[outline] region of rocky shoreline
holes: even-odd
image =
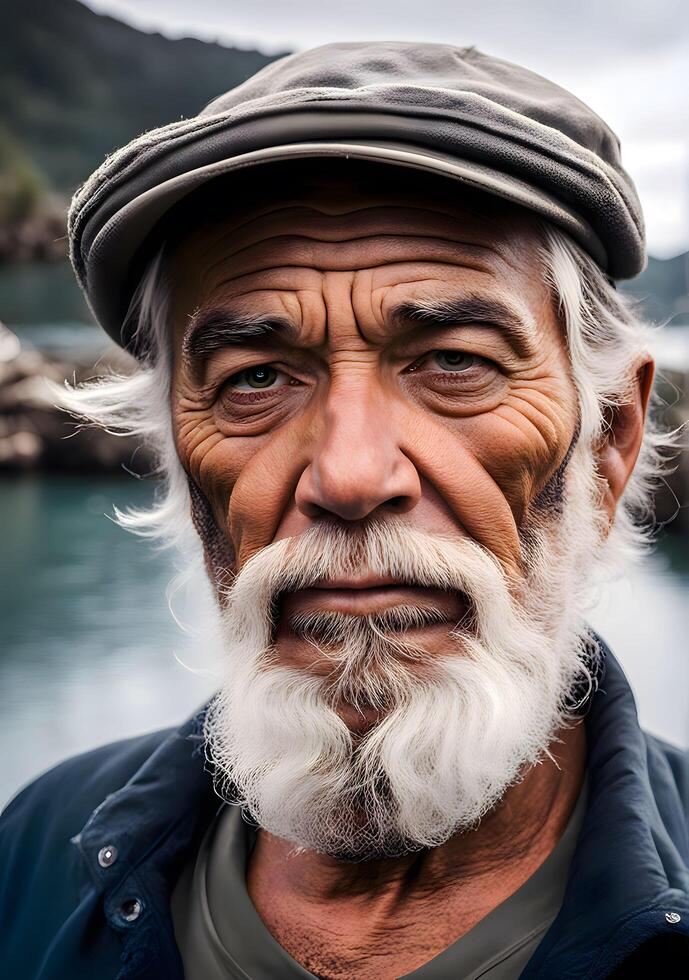
[[[79,427],[79,423],[57,406],[47,381],[62,385],[66,379],[78,382],[109,372],[128,373],[135,367],[131,357],[114,347],[98,359],[97,371],[94,367],[92,355],[53,356],[33,349],[23,350],[12,333],[0,327],[0,470],[5,472],[34,470],[93,472],[134,470],[138,473],[146,473],[150,468],[150,460],[136,439],[113,435],[91,427]]]

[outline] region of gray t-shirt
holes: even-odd
[[[243,820],[239,807],[224,806],[209,829],[196,856],[185,866],[172,895],[172,914],[176,939],[182,956],[186,980],[314,980],[314,975],[299,965],[268,931],[251,901],[245,883],[246,866],[255,840],[255,830]],[[405,976],[402,980],[517,980],[561,906],[570,865],[584,813],[586,792],[584,787],[560,842],[533,875],[512,895],[454,943],[425,964]]]

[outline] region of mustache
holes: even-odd
[[[250,598],[253,609],[259,603],[268,610],[272,620],[281,597],[285,594],[316,587],[330,581],[361,579],[368,575],[389,579],[396,584],[458,593],[479,617],[490,603],[495,613],[495,603],[507,604],[509,600],[507,575],[497,558],[472,539],[423,531],[390,517],[352,529],[332,522],[316,525],[294,537],[286,538],[268,545],[246,562],[224,595],[226,608],[237,610]],[[392,619],[380,621],[379,625],[384,628],[392,625],[395,613],[390,612]]]

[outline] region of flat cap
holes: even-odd
[[[125,319],[141,268],[142,256],[156,226],[177,203],[209,180],[267,162],[322,157],[374,161],[440,174],[530,209],[567,231],[612,278],[630,278],[646,264],[642,211],[633,183],[621,164],[619,140],[600,117],[567,91],[531,71],[469,47],[393,42],[331,44],[282,58],[210,103],[197,116],[149,131],[110,156],[76,193],[69,214],[70,249],[74,270],[97,320],[118,343],[127,344]]]

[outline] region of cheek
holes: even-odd
[[[565,389],[557,393],[545,393],[541,387],[523,384],[513,387],[505,401],[495,411],[469,420],[463,433],[473,450],[477,459],[501,488],[519,525],[526,508],[558,468],[567,454],[576,429],[577,420],[576,399]]]
[[[400,448],[416,467],[420,475],[442,498],[466,533],[496,556],[503,566],[518,571],[520,546],[516,521],[508,500],[500,485],[477,454],[474,442],[467,431],[469,427],[465,421],[446,424],[424,413],[414,413],[414,417],[407,419]],[[470,419],[470,426],[475,429],[475,423]]]
[[[243,462],[234,454],[227,454],[225,444],[227,440],[217,425],[212,404],[207,405],[179,395],[174,417],[176,446],[181,463],[203,495],[210,506],[215,520],[219,527],[224,530],[226,525],[225,513],[227,497],[235,482]]]
[[[258,440],[232,439],[223,444],[225,451],[235,459],[235,471],[238,475],[227,507],[227,524],[231,538],[235,546],[239,566],[274,540],[283,515],[290,506],[301,474],[309,463],[307,420],[292,420],[269,438]],[[241,458],[237,467],[236,453]]]
[[[308,461],[305,451],[305,424],[300,420],[294,420],[273,433],[257,436],[228,436],[220,431],[212,411],[187,413],[178,417],[178,448],[182,462],[210,504],[217,523],[230,540],[239,569],[252,555],[272,542],[284,510],[288,507],[300,476]]]
[[[519,529],[527,506],[556,470],[566,455],[575,430],[576,414],[566,402],[543,398],[542,393],[527,390],[512,393],[495,411],[461,419],[443,420],[428,414],[407,409],[398,424],[405,437],[401,447],[423,476],[443,498],[467,533],[494,554],[504,566],[516,570],[520,567],[521,551]]]

